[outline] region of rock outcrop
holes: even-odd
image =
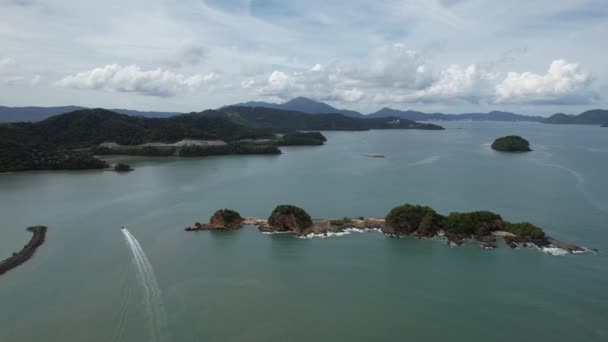
[[[291,205],[278,205],[273,211],[267,221],[267,225],[259,227],[261,231],[270,232],[293,232],[296,234],[303,234],[314,225],[308,213],[301,208]]]
[[[233,210],[227,209],[222,209],[215,212],[211,217],[208,224],[201,224],[200,222],[196,222],[193,226],[184,228],[187,231],[210,230],[232,230],[242,228],[244,220],[239,213]]]
[[[519,136],[505,136],[507,137],[502,137],[495,140],[491,146],[491,148],[498,151],[507,152],[527,152],[531,151],[530,144],[527,140]]]

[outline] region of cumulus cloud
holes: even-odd
[[[468,66],[463,66],[454,64],[441,71],[440,76],[423,89],[401,95],[393,96],[390,100],[397,102],[419,102],[432,103],[439,102],[448,103],[459,102],[478,103],[483,101],[492,95],[491,91],[493,83],[498,75],[473,64]]]
[[[124,92],[130,92],[150,96],[169,97],[174,96],[179,93],[193,91],[197,89],[205,83],[215,82],[220,77],[214,73],[205,75],[197,74],[188,76],[168,70],[159,69],[149,70],[142,70],[138,65],[122,65],[112,64],[68,76],[56,82],[56,85],[61,87],[79,89],[91,89]]]
[[[345,102],[358,102],[370,100],[378,104],[404,103],[521,104],[582,104],[592,102],[598,96],[589,88],[593,80],[591,75],[581,70],[577,64],[570,64],[562,60],[554,60],[545,76],[527,72],[514,72],[502,73],[494,70],[499,63],[462,65],[453,64],[443,68],[427,64],[421,55],[402,44],[393,44],[380,47],[372,52],[366,61],[351,64],[334,61],[324,64],[318,63],[307,69],[296,72],[274,71],[265,79],[245,79],[241,84],[244,89],[254,89],[257,95],[287,99],[299,96],[308,96],[319,100]],[[526,52],[521,49],[505,53],[504,62],[511,61],[511,55]]]
[[[393,44],[382,46],[373,50],[368,60],[357,63],[345,63],[333,61],[323,64],[317,63],[307,70],[289,73],[278,70],[273,71],[266,79],[249,79],[242,82],[243,88],[255,88],[259,96],[271,96],[286,99],[298,96],[309,96],[320,100],[350,102],[358,102],[368,97],[368,94],[380,93],[387,89],[414,90],[421,89],[431,84],[435,77],[418,53],[409,49],[404,44]]]
[[[515,72],[509,72],[504,80],[496,86],[496,103],[511,103],[518,104],[525,103],[548,104],[585,104],[593,101],[597,96],[590,88],[593,79],[591,75],[581,69],[578,64],[572,64],[560,59],[552,62],[546,74],[540,75],[528,72],[519,73]]]

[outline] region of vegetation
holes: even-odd
[[[473,237],[481,241],[487,241],[493,231],[503,230],[513,233],[516,237],[509,239],[515,242],[524,242],[532,240],[546,243],[545,233],[542,229],[526,222],[522,223],[511,223],[504,221],[500,215],[489,211],[479,211],[464,213],[452,212],[446,218],[435,212],[432,208],[424,206],[406,204],[392,209],[386,217],[386,226],[396,234],[416,234],[422,236],[435,236],[441,228],[450,241],[459,241],[463,239]]]
[[[23,144],[10,143],[0,142],[0,172],[6,172],[32,170],[63,170],[103,169],[108,167],[107,163],[95,157],[89,153],[58,150],[54,150],[46,146],[30,146]]]
[[[447,233],[454,234],[460,236],[484,236],[489,234],[493,231],[499,230],[501,227],[502,219],[500,215],[487,211],[475,211],[477,212],[461,213],[454,212],[447,216],[444,221],[444,228]]]
[[[440,126],[429,124],[425,124],[405,119],[400,119],[395,117],[381,118],[359,118],[347,116],[340,114],[317,114],[313,115],[295,111],[256,107],[255,108],[245,107],[231,106],[216,110],[210,110],[200,113],[207,117],[224,118],[231,120],[236,123],[257,128],[269,129],[280,132],[287,132],[296,130],[307,131],[340,130],[338,131],[363,131],[373,129],[414,129],[437,130],[444,129]]]
[[[114,148],[106,147],[94,147],[91,152],[95,155],[129,155],[136,156],[159,157],[165,157],[170,156],[176,154],[176,147],[160,147],[144,146],[142,147],[112,147]]]
[[[514,234],[519,237],[535,239],[540,239],[545,238],[545,234],[542,229],[532,224],[527,222],[521,223],[508,223],[505,230],[510,232]]]
[[[212,117],[196,114],[188,114],[167,118],[147,118],[124,115],[101,109],[86,109],[55,116],[36,123],[22,123],[0,124],[0,172],[45,169],[91,169],[108,167],[106,163],[95,158],[89,152],[73,152],[74,149],[92,148],[104,142],[112,141],[122,145],[137,145],[149,142],[159,142],[172,143],[184,139],[218,139],[230,142],[236,142],[243,139],[254,139],[275,138],[274,134],[267,130],[246,127],[225,118]],[[94,148],[94,153],[99,155],[120,154],[155,156],[173,155],[176,150],[150,147],[136,148],[124,147],[110,148]],[[253,153],[281,153],[276,147],[253,149],[238,145],[227,148],[230,154]],[[186,149],[185,155],[194,155],[223,154],[222,149],[213,149],[204,153]]]
[[[578,115],[569,115],[561,113],[552,115],[552,116],[544,120],[543,123],[558,124],[583,124],[600,125],[604,124],[608,122],[608,110],[595,109],[584,112]]]
[[[114,170],[118,172],[128,172],[133,170],[130,165],[122,163],[118,163],[114,166]]]
[[[507,137],[502,137],[495,140],[491,147],[495,150],[509,152],[524,152],[531,151],[529,144],[527,140],[519,136],[505,136]]]
[[[241,223],[243,219],[239,213],[233,210],[227,209],[222,209],[217,211],[214,215],[215,216],[219,216],[226,225],[236,224],[240,224]]]
[[[298,132],[294,133],[289,133],[284,135],[277,141],[276,145],[280,146],[311,145],[323,145],[327,139],[319,132]]]
[[[435,235],[440,228],[443,220],[443,217],[435,212],[431,207],[406,204],[392,209],[386,217],[386,225],[394,229],[396,233],[411,234],[415,232],[424,236],[430,236]]]
[[[278,222],[281,221],[281,217],[293,215],[295,219],[297,224],[300,228],[304,228],[312,226],[312,220],[308,213],[303,209],[293,205],[278,205],[273,211],[270,216],[268,220],[269,224],[274,225]]]
[[[219,155],[231,155],[262,154],[280,154],[281,152],[277,147],[269,145],[260,145],[244,143],[232,143],[227,145],[219,146],[184,146],[179,149],[178,154],[182,157],[195,157]]]

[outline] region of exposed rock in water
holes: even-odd
[[[570,253],[580,253],[585,251],[585,249],[576,245],[562,242],[558,240],[548,237],[547,239],[549,244],[552,246],[568,251]]]
[[[305,231],[313,226],[312,220],[306,211],[296,206],[290,205],[280,205],[275,208],[268,219],[267,225],[259,227],[260,231],[269,232],[282,232],[291,231],[297,234],[303,234]]]
[[[486,236],[482,236],[477,238],[477,239],[481,244],[482,248],[487,249],[493,249],[497,247],[496,240],[497,242],[497,240],[496,236],[490,235]]]
[[[185,229],[186,231],[209,230],[230,230],[242,228],[244,220],[239,213],[233,210],[227,209],[222,209],[215,212],[211,217],[208,224],[201,224],[200,222],[196,222],[192,227],[186,227]]]

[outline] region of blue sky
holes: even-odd
[[[608,7],[604,0],[515,0],[502,2],[483,0],[289,1],[267,0],[136,0],[127,1],[0,0],[0,105],[77,105],[150,110],[196,111],[249,100],[280,102],[296,96],[304,96],[327,102],[338,107],[370,112],[386,106],[399,109],[452,112],[486,111],[496,109],[543,115],[559,112],[574,113],[593,108],[607,108],[608,72],[605,61],[608,48],[604,42],[608,33]]]

